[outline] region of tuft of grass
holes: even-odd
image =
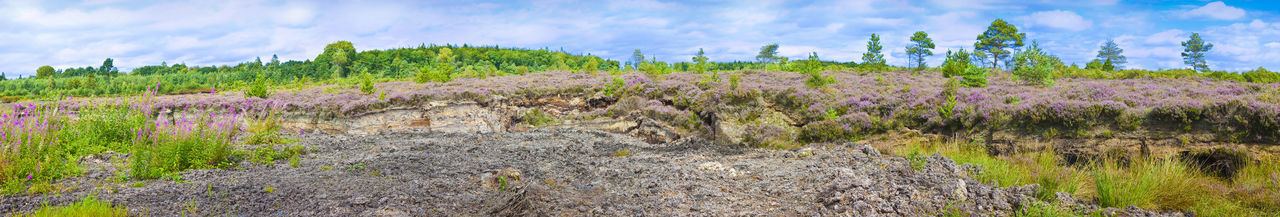
[[[15,216],[30,217],[59,216],[118,216],[122,217],[128,215],[128,210],[122,206],[115,206],[108,202],[101,201],[97,200],[94,196],[90,195],[80,201],[70,205],[53,207],[47,206],[43,206],[39,209],[29,213],[21,213]]]
[[[550,115],[543,111],[539,108],[531,108],[522,115],[521,120],[532,126],[539,127],[549,125],[555,123],[555,119]]]
[[[1203,187],[1194,182],[1194,179],[1201,178],[1195,169],[1180,161],[1173,159],[1156,159],[1152,160],[1139,160],[1131,163],[1127,169],[1111,161],[1105,161],[1093,169],[1094,185],[1099,204],[1106,207],[1119,207],[1136,206],[1146,209],[1158,209],[1185,210],[1196,204],[1198,198],[1205,198],[1209,196]]]
[[[289,144],[294,142],[292,140],[282,137],[279,133],[282,129],[278,122],[278,118],[275,112],[271,112],[265,117],[252,120],[248,129],[246,131],[252,134],[244,140],[245,144],[257,145],[262,144],[270,145],[279,144]]]
[[[632,152],[628,149],[618,149],[614,154],[613,156],[616,157],[622,157],[627,156]]]
[[[272,187],[266,187],[262,190],[268,193],[273,193],[275,189]]]
[[[277,160],[289,159],[291,166],[295,167],[297,158],[305,153],[305,146],[297,145],[280,149],[278,150],[272,145],[257,147],[253,150],[249,157],[249,161],[255,163],[262,165],[275,165]]]
[[[1075,213],[1069,209],[1059,207],[1047,202],[1035,200],[1024,202],[1024,206],[1014,214],[1014,216],[1025,217],[1071,217],[1082,216]]]

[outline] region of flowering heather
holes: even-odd
[[[653,77],[639,73],[619,75],[626,84],[619,90],[609,90],[625,96],[639,96],[664,102],[673,109],[696,111],[729,103],[771,107],[803,125],[822,121],[829,111],[835,110],[842,114],[864,112],[877,120],[914,128],[979,130],[990,127],[1025,126],[1082,129],[1132,123],[1116,123],[1122,116],[1137,117],[1134,123],[1150,126],[1162,126],[1214,130],[1230,129],[1248,134],[1246,139],[1276,141],[1280,136],[1280,106],[1272,95],[1280,91],[1276,85],[1217,80],[1196,77],[1186,78],[1091,79],[1073,78],[1059,79],[1055,87],[1040,87],[1000,78],[993,78],[985,88],[957,88],[955,108],[947,115],[940,114],[937,108],[947,100],[941,94],[946,79],[934,71],[918,74],[894,72],[861,74],[848,72],[827,72],[838,81],[821,90],[805,86],[806,75],[790,72],[739,71],[738,87],[731,90],[728,83],[699,87],[702,75],[690,73],[676,73]],[[462,78],[446,83],[391,82],[376,84],[375,88],[388,92],[386,99],[362,93],[353,85],[334,84],[291,90],[280,90],[266,99],[249,99],[234,92],[156,97],[155,108],[177,110],[214,108],[248,114],[261,114],[269,110],[312,112],[344,116],[396,105],[413,106],[425,101],[448,99],[490,100],[492,95],[511,97],[530,97],[561,95],[589,97],[607,88],[610,76],[559,71],[519,76],[500,76],[484,78]],[[672,112],[654,108],[674,121],[688,112]],[[76,108],[85,101],[79,99],[61,102],[67,108]],[[758,96],[769,104],[757,105],[755,100],[742,100]]]

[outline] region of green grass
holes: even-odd
[[[1137,159],[1123,165],[1114,160],[1101,160],[1097,163],[1074,166],[1065,165],[1052,150],[1015,154],[1011,156],[990,156],[981,144],[952,142],[939,143],[918,143],[892,148],[890,153],[911,159],[938,153],[948,157],[960,164],[971,164],[984,168],[979,172],[970,176],[985,183],[1006,187],[1037,184],[1042,187],[1035,195],[1039,201],[1053,201],[1055,192],[1067,192],[1079,198],[1096,198],[1095,202],[1105,207],[1118,207],[1136,206],[1150,210],[1177,211],[1191,211],[1204,216],[1280,216],[1280,162],[1273,159],[1261,159],[1244,167],[1230,180],[1209,175],[1176,158]],[[1026,216],[1059,216],[1064,211],[1051,207],[1044,207],[1034,203],[1019,215]]]
[[[263,165],[275,165],[275,161],[288,159],[291,167],[297,167],[299,157],[305,153],[305,146],[298,145],[277,149],[272,145],[268,145],[256,148],[252,151],[249,157],[249,161],[255,163]]]
[[[1068,209],[1056,206],[1050,203],[1042,201],[1029,201],[1025,203],[1023,208],[1015,213],[1014,216],[1023,217],[1076,217],[1081,215],[1075,213]]]
[[[70,216],[128,216],[128,210],[122,206],[113,206],[111,203],[97,200],[94,196],[88,196],[80,201],[70,205],[64,206],[44,206],[37,210],[27,213],[21,213],[16,215],[21,217]]]

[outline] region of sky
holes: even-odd
[[[1262,0],[1246,1],[986,0],[713,1],[671,1],[649,0],[594,1],[547,0],[531,1],[249,1],[131,1],[107,0],[59,1],[2,0],[0,8],[0,70],[7,75],[32,75],[37,67],[47,64],[59,69],[99,65],[108,57],[123,71],[163,62],[205,66],[234,64],[277,55],[284,61],[313,59],[329,43],[341,40],[351,41],[358,50],[416,47],[421,44],[464,44],[560,50],[626,62],[634,49],[667,62],[687,62],[701,47],[713,61],[752,61],[762,45],[778,43],[780,55],[800,59],[815,51],[824,60],[861,62],[870,33],[879,34],[888,64],[907,65],[905,49],[913,32],[925,30],[938,46],[927,62],[932,66],[941,63],[946,50],[972,49],[976,38],[994,19],[1003,19],[1016,26],[1045,50],[1066,62],[1083,65],[1094,58],[1100,44],[1109,39],[1116,40],[1130,62],[1124,68],[1164,69],[1187,68],[1180,57],[1181,45],[1194,32],[1215,46],[1206,56],[1211,70],[1243,71],[1263,67],[1280,70],[1280,3]]]

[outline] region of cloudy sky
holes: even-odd
[[[1208,55],[1210,68],[1237,71],[1259,67],[1280,68],[1280,4],[1264,0],[1245,1],[989,0],[909,0],[797,1],[678,1],[639,0],[623,1],[437,1],[387,2],[365,1],[122,1],[116,0],[48,1],[5,0],[0,5],[0,73],[32,74],[39,65],[51,65],[59,68],[100,65],[103,59],[111,57],[122,70],[166,62],[194,65],[232,64],[277,54],[284,60],[313,59],[330,41],[351,40],[359,50],[392,48],[445,43],[561,49],[573,53],[587,53],[625,62],[634,48],[664,61],[686,61],[701,47],[713,61],[752,60],[761,45],[778,42],[780,54],[797,59],[816,51],[824,60],[859,61],[870,33],[880,33],[889,64],[906,65],[905,47],[912,32],[925,30],[938,44],[937,54],[949,49],[971,48],[975,38],[993,19],[1005,19],[1068,63],[1085,63],[1095,56],[1098,45],[1110,37],[1117,41],[1130,61],[1126,68],[1186,68],[1179,57],[1180,43],[1195,31],[1216,46]],[[932,66],[942,61],[941,54],[929,59]]]

